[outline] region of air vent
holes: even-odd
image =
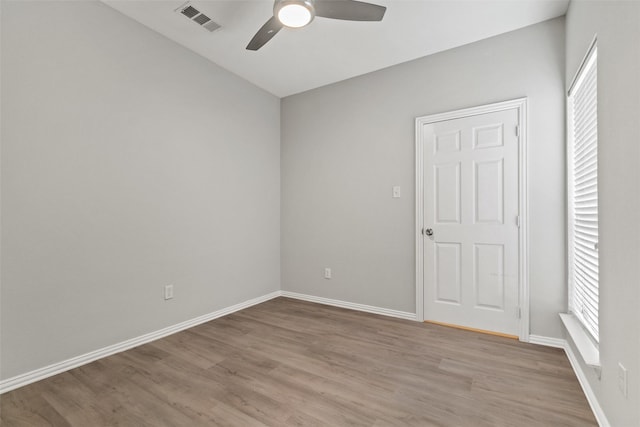
[[[221,26],[212,20],[209,20],[208,22],[201,26],[209,31],[212,32],[220,28]]]
[[[220,25],[215,22],[209,17],[194,7],[188,2],[187,2],[175,11],[180,13],[207,30],[212,32],[220,28]]]
[[[197,22],[198,24],[203,25],[207,22],[211,20],[210,18],[203,14],[201,14],[194,18],[193,17],[193,21]]]
[[[200,13],[198,10],[191,6],[189,6],[180,11],[182,12],[181,13],[191,19],[192,18]]]

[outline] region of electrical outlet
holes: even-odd
[[[327,279],[331,279],[332,277],[332,275],[331,268],[325,268],[324,271],[324,278]]]
[[[174,288],[172,284],[168,285],[167,284],[164,288],[164,299],[167,300],[172,299],[174,296]]]
[[[627,371],[625,367],[620,363],[618,363],[618,388],[625,398],[627,397],[628,389],[627,378]]]

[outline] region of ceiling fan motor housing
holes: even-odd
[[[279,20],[281,24],[287,27],[297,28],[305,26],[312,22],[315,16],[315,9],[314,4],[315,0],[275,0],[274,5],[273,13],[275,17]],[[299,10],[303,10],[299,8],[303,8],[308,11],[309,15],[308,21],[300,24],[283,21],[283,17],[279,13],[288,7],[291,9],[297,8]]]

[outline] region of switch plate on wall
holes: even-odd
[[[325,268],[324,271],[324,278],[327,279],[331,279],[332,277],[332,275],[331,268]]]
[[[399,186],[394,186],[393,189],[393,198],[400,198],[401,196],[401,187]]]
[[[167,300],[172,299],[174,295],[174,291],[173,286],[171,283],[170,285],[166,285],[164,288],[164,299]]]

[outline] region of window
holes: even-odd
[[[598,144],[597,121],[597,45],[593,44],[569,91],[567,100],[568,116],[568,214],[569,310],[581,323],[594,340],[598,343],[599,337],[598,321],[599,289],[598,224],[598,181],[597,152]]]

